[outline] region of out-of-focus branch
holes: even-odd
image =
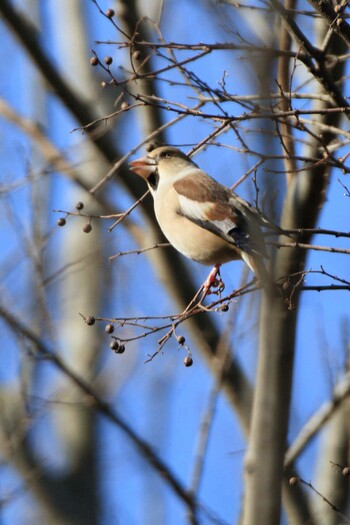
[[[49,168],[55,171],[61,172],[79,185],[84,191],[89,192],[90,188],[86,181],[80,174],[78,169],[74,168],[65,158],[64,156],[48,138],[45,133],[39,125],[32,121],[23,117],[11,107],[5,100],[0,98],[0,113],[3,117],[17,126],[33,141],[48,165]],[[107,208],[113,208],[105,202],[101,196],[100,204]]]
[[[279,523],[281,510],[280,501],[284,457],[286,446],[293,375],[297,314],[301,283],[297,276],[304,268],[306,257],[306,251],[295,248],[291,250],[280,250],[277,254],[274,270],[275,280],[281,276],[296,275],[295,282],[293,308],[288,308],[279,294],[264,294],[260,322],[260,345],[256,387],[252,414],[251,435],[246,460],[246,491],[244,505],[244,525],[252,525],[256,523]],[[329,167],[319,164],[298,175],[289,181],[283,212],[281,225],[283,229],[308,228],[314,227],[328,187]],[[320,55],[295,25],[277,0],[270,0],[286,21],[292,34],[313,59],[319,61]],[[310,151],[314,155],[320,155],[320,141],[315,135]],[[343,66],[333,70],[333,87],[337,79],[343,78]],[[337,49],[337,54],[342,52],[338,38],[330,41],[330,49]],[[332,137],[326,133],[322,138],[323,145],[327,146]],[[344,98],[337,88],[337,95],[334,100],[343,103]],[[321,84],[330,92],[331,86],[326,81]],[[288,242],[288,238],[281,236],[280,243]],[[318,79],[319,73],[313,75]]]
[[[72,91],[56,70],[40,45],[36,28],[32,25],[17,11],[13,9],[8,1],[4,0],[0,5],[0,11],[41,72],[47,82],[76,119],[83,126],[100,117],[90,112],[88,104],[81,101]],[[157,250],[157,257],[152,260],[161,279],[180,308],[184,308],[195,294],[195,290],[192,279],[182,257],[172,250],[164,251]],[[248,429],[249,421],[249,408],[251,404],[252,394],[250,384],[237,361],[233,357],[223,379],[224,389],[230,401],[237,411],[244,427]],[[188,326],[191,331],[209,366],[211,365],[219,335],[216,327],[208,315],[203,315],[190,322]],[[120,155],[109,133],[94,140],[95,144],[108,162],[114,162]],[[145,200],[144,209],[148,218],[145,228],[152,236],[151,243],[158,243],[164,241],[155,222],[153,208],[150,198]],[[138,177],[130,177],[129,171],[122,167],[119,174],[125,184],[133,195],[137,198],[144,193],[144,186]],[[144,235],[140,241],[145,241]]]
[[[157,456],[148,443],[137,434],[130,426],[106,401],[102,399],[88,382],[71,369],[61,357],[49,347],[28,327],[4,306],[0,305],[0,316],[6,322],[10,329],[24,337],[34,345],[40,356],[50,362],[61,372],[68,378],[85,394],[87,403],[94,406],[99,413],[108,419],[126,434],[140,452],[142,456],[146,459],[172,488],[181,500],[194,512],[196,505],[191,496],[172,472],[168,466]]]
[[[301,30],[290,14],[278,0],[270,0],[272,6],[278,11],[285,22],[291,35],[292,35],[296,42],[305,53],[303,55],[299,55],[299,59],[303,62],[310,72],[320,83],[326,90],[332,98],[336,106],[349,107],[349,104],[334,80],[334,76],[330,75],[325,65],[325,56],[322,51],[321,51],[315,47]],[[317,67],[313,64],[315,60]]]
[[[285,54],[279,58],[278,64],[277,81],[281,91],[282,97],[281,101],[279,105],[282,111],[286,111],[290,109],[291,76],[290,65],[290,58]],[[295,157],[295,145],[291,126],[283,118],[281,125],[282,145],[285,152],[285,158],[284,162],[286,171],[290,173],[289,177],[293,177],[296,168]],[[291,37],[284,24],[282,24],[280,32],[280,49],[287,52],[290,51],[291,45]],[[285,5],[285,9],[289,10],[295,8],[295,0],[286,0]]]
[[[315,484],[322,495],[327,495],[327,499],[332,503],[332,508],[327,508],[323,498],[313,498],[312,503],[315,514],[319,516],[320,525],[337,525],[341,522],[350,524],[350,518],[348,513],[350,480],[347,471],[349,463],[350,441],[349,422],[349,398],[344,402],[324,428],[321,437],[319,460],[317,464],[317,468]]]
[[[293,462],[294,462],[311,440],[320,430],[324,425],[335,413],[339,409],[341,405],[350,394],[350,373],[347,373],[338,383],[335,387],[331,396],[331,400],[323,404],[317,411],[308,421],[301,430],[287,451],[285,457],[285,466],[289,466]]]
[[[132,91],[136,94],[140,92],[146,95],[151,95],[158,92],[155,83],[154,78],[142,78],[143,74],[147,77],[150,71],[150,61],[152,53],[148,54],[144,48],[137,45],[137,40],[147,40],[148,32],[148,26],[151,21],[143,20],[140,16],[135,0],[121,0],[119,3],[120,15],[125,31],[131,36],[130,43],[130,61],[134,72],[142,76],[132,88]],[[138,117],[140,117],[142,130],[145,136],[159,129],[163,125],[161,114],[159,110],[145,105],[139,113],[138,111]],[[160,134],[159,140],[164,142],[164,135]]]
[[[40,44],[38,31],[34,25],[23,15],[18,10],[14,9],[8,0],[3,0],[0,5],[0,12],[13,32],[24,47],[39,70],[50,86],[52,90],[62,101],[69,111],[76,117],[78,121],[87,124],[96,119],[96,115],[92,109],[93,105],[89,104],[79,96],[75,94],[67,82],[59,72],[45,52]],[[112,138],[107,132],[103,137],[103,146],[105,154],[108,160],[111,161],[115,158],[115,153]],[[90,137],[95,142],[99,144],[100,138],[98,135]]]
[[[341,37],[348,46],[350,46],[350,25],[347,23],[342,14],[342,10],[347,6],[347,2],[342,2],[334,6],[325,0],[308,0],[311,5],[317,10],[328,23],[330,28]]]

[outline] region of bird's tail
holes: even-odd
[[[264,261],[262,257],[256,254],[249,254],[245,252],[242,252],[242,258],[255,274],[257,278],[260,285],[267,294],[271,294],[276,293],[276,287],[273,281],[272,277],[270,273],[265,266]]]

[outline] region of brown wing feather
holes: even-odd
[[[228,203],[217,203],[207,210],[206,214],[207,220],[220,221],[229,220],[236,224],[238,220],[238,215],[234,213],[232,206]]]
[[[259,253],[265,256],[265,250],[260,228],[254,213],[252,213],[250,205],[213,179],[204,172],[197,170],[174,182],[173,187],[180,196],[191,201],[196,202],[202,205],[203,214],[199,214],[195,212],[198,208],[193,208],[193,215],[190,209],[183,205],[182,212],[188,219],[198,224],[202,227],[214,233],[248,253]]]
[[[173,186],[178,193],[189,199],[199,202],[210,202],[214,203],[221,202],[228,202],[231,194],[227,189],[205,173],[199,170],[196,170],[195,177],[192,173],[174,182]]]
[[[218,221],[229,220],[236,224],[239,216],[235,213],[230,200],[232,193],[226,188],[213,179],[204,172],[197,170],[194,177],[192,173],[176,181],[173,185],[178,194],[188,199],[202,203],[207,203],[205,210],[205,215],[207,220]]]

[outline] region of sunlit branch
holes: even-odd
[[[154,249],[169,247],[171,246],[170,243],[157,243],[149,247],[141,249],[124,251],[121,251],[109,257],[110,260],[112,260],[122,256],[134,254],[140,255],[141,254]]]
[[[326,252],[346,254],[350,254],[350,249],[337,248],[325,246],[312,245],[303,243],[296,241],[288,243],[281,243],[269,241],[265,244],[269,244],[278,248],[298,248],[317,251],[322,251]]]
[[[293,485],[300,483],[308,487],[320,498],[334,511],[342,518],[345,522],[350,523],[350,520],[343,514],[342,513],[338,507],[330,501],[327,497],[314,487],[312,483],[308,482],[301,478],[293,477],[290,480],[290,484]]]

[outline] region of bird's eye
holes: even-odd
[[[161,152],[159,156],[161,157],[159,158],[164,158],[168,159],[171,158],[171,152],[166,151],[162,151],[164,152]]]

